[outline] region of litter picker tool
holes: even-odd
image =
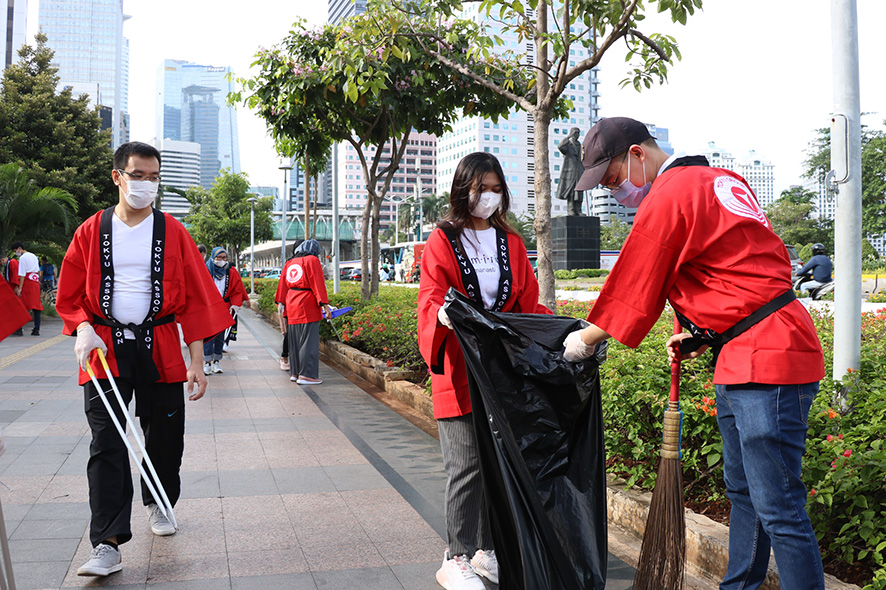
[[[679,389],[681,370],[679,351],[675,360],[671,365],[670,399],[664,418],[664,430],[659,469],[647,520],[634,582],[634,590],[678,590],[682,588],[685,559],[685,520],[681,457],[681,437],[682,415],[679,408]],[[676,317],[674,323],[674,334],[680,334],[682,329]]]
[[[2,506],[0,506],[0,549],[2,549],[2,567],[0,573],[0,590],[16,590],[13,572],[6,528],[2,510]]]
[[[174,528],[178,529],[171,503],[144,446],[135,429],[133,421],[123,400],[118,387],[108,365],[102,350],[97,348],[96,352],[127,423],[134,435],[135,440],[144,461],[140,459],[133,448],[124,428],[120,423],[106,395],[106,391],[102,388],[91,366],[87,362],[87,372],[91,379],[109,414],[112,421],[123,440],[130,454],[135,460],[141,475],[161,511]],[[149,477],[145,470],[143,463],[146,464],[153,478]]]
[[[341,339],[332,321],[332,320],[353,310],[353,307],[349,306],[341,308],[334,308],[330,307],[331,312],[330,317],[326,317],[325,309],[322,310],[322,314],[329,324],[335,335],[337,340],[341,341]]]

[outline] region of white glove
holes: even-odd
[[[231,308],[230,308],[235,314],[239,314],[240,310],[240,306],[236,305],[231,305]]]
[[[444,326],[451,330],[454,329],[450,319],[447,314],[444,307],[440,306],[438,313],[438,321]]]
[[[571,362],[579,361],[591,356],[594,352],[594,346],[586,344],[581,338],[581,330],[577,330],[569,334],[564,341],[564,351],[563,355],[565,360]]]
[[[96,348],[100,348],[103,353],[107,354],[107,346],[97,334],[91,324],[86,324],[85,326],[78,328],[74,351],[81,369],[86,371],[87,366],[90,353]]]

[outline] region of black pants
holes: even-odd
[[[133,489],[128,452],[93,384],[84,384],[86,415],[92,434],[87,471],[91,514],[90,537],[93,547],[115,535],[119,545],[128,541],[132,538],[130,523]],[[176,504],[180,494],[180,470],[184,446],[184,391],[182,383],[161,383],[135,384],[122,376],[115,379],[127,406],[135,393],[136,413],[145,436],[145,447],[171,503]],[[125,427],[122,411],[107,380],[99,380],[121,425]],[[155,501],[147,485],[142,481],[142,500],[146,506]],[[145,471],[151,475],[145,464]]]

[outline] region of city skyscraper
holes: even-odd
[[[150,143],[161,152],[161,169],[162,185],[182,190],[186,190],[200,184],[200,165],[201,153],[199,144],[168,139],[155,139]],[[190,202],[184,197],[172,191],[165,191],[159,208],[180,220],[190,212]]]
[[[742,176],[754,192],[761,207],[765,208],[774,202],[778,198],[774,191],[774,166],[771,162],[761,159],[753,149],[744,157],[738,158],[716,146],[714,142],[709,142],[707,150],[702,153],[708,160],[711,166],[727,169],[735,172]]]
[[[18,57],[17,52],[26,42],[28,0],[8,0],[7,14],[5,26],[0,31],[0,70],[17,61]]]
[[[47,44],[55,52],[54,63],[58,68],[61,88],[71,87],[75,96],[88,92],[92,104],[111,109],[112,147],[117,146],[128,139],[128,45],[123,36],[123,23],[128,17],[123,14],[123,0],[40,0],[38,23],[41,30],[48,38]]]
[[[329,0],[328,5],[328,22],[334,25],[340,23],[343,19],[364,13],[366,9],[366,0]]]
[[[227,94],[234,89],[234,84],[226,78],[231,71],[231,67],[202,65],[180,60],[167,59],[159,66],[157,80],[155,135],[159,139],[193,142],[200,145],[200,185],[209,189],[222,168],[228,168],[235,173],[240,172],[239,143],[236,110],[226,104]]]

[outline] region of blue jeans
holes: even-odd
[[[221,331],[220,333],[211,338],[204,341],[203,348],[203,357],[204,363],[208,363],[221,360],[223,356],[224,337],[225,333]]]
[[[800,476],[810,407],[819,387],[818,382],[800,385],[783,385],[749,384],[716,386],[718,421],[723,440],[724,478],[728,496],[732,503],[729,532],[729,559],[727,571],[720,590],[751,590],[759,587],[766,575],[771,547],[774,553],[782,590],[824,590],[823,569],[818,544],[805,508],[807,492]]]

